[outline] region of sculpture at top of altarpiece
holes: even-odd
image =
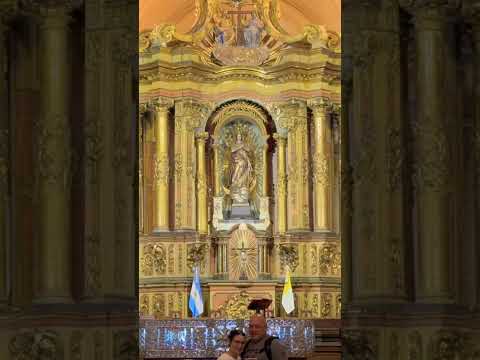
[[[139,49],[141,53],[153,51],[157,48],[188,44],[199,50],[201,54],[200,58],[205,63],[232,66],[263,66],[277,63],[281,50],[292,47],[303,47],[308,44],[313,48],[324,48],[334,51],[339,51],[339,34],[326,30],[323,26],[307,24],[300,34],[288,34],[280,25],[280,9],[276,0],[196,0],[196,22],[188,33],[183,34],[178,32],[174,24],[158,24],[151,31],[141,32],[139,40]]]

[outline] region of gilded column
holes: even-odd
[[[414,125],[415,175],[414,181],[417,208],[418,266],[416,288],[418,301],[431,302],[449,302],[454,289],[451,275],[452,268],[450,248],[451,223],[448,188],[449,182],[449,149],[448,132],[445,121],[445,92],[443,75],[446,70],[444,37],[447,21],[443,7],[431,8],[417,7],[414,12],[415,20],[417,63],[417,92],[416,121]]]
[[[214,159],[214,170],[215,172],[213,176],[214,176],[214,195],[216,196],[220,196],[221,192],[221,172],[219,158],[219,145],[216,139],[214,139],[213,149]]]
[[[40,27],[40,36],[43,47],[39,54],[41,93],[40,91],[41,112],[37,126],[36,166],[38,193],[38,211],[37,215],[38,233],[38,262],[35,291],[35,302],[71,302],[71,257],[70,190],[70,156],[71,152],[70,139],[69,102],[70,77],[68,44],[69,38],[69,17],[64,6],[44,8],[43,21]]]
[[[329,123],[328,110],[328,104],[324,99],[320,99],[310,104],[313,113],[314,131],[314,147],[313,164],[314,198],[314,230],[318,232],[324,232],[333,231],[332,226],[332,193],[333,189],[332,184],[332,171],[331,161],[332,155],[331,128]]]
[[[265,138],[265,143],[263,149],[263,180],[262,195],[265,197],[269,196],[268,195],[268,190],[269,184],[268,182],[269,178],[268,157],[268,149],[269,147],[268,142],[269,136],[268,134]]]
[[[284,234],[287,229],[287,186],[286,163],[286,138],[277,133],[273,135],[277,143],[278,154],[277,152],[277,198],[278,230],[279,234]]]
[[[197,187],[196,185],[197,193],[197,229],[200,234],[207,234],[208,232],[207,201],[207,183],[205,145],[207,138],[208,140],[209,134],[206,132],[202,132],[196,135],[197,163]]]
[[[173,102],[164,99],[160,99],[154,104],[155,114],[155,133],[156,141],[154,167],[155,193],[155,222],[154,231],[169,231],[169,176],[170,172],[169,149],[169,112]]]
[[[175,230],[196,231],[196,198],[195,183],[196,155],[194,131],[198,130],[205,120],[207,110],[206,106],[192,99],[184,99],[175,103],[175,198]]]

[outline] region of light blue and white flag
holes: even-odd
[[[200,281],[198,266],[194,267],[194,276],[191,289],[189,301],[189,308],[191,311],[193,316],[196,317],[200,316],[203,313],[204,309],[203,301],[202,292]]]

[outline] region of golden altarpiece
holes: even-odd
[[[159,318],[189,318],[188,300],[194,264],[199,264],[206,312],[202,315],[213,318],[243,318],[249,315],[246,308],[250,299],[264,297],[272,299],[271,312],[276,317],[286,316],[280,304],[286,265],[291,268],[296,304],[294,317],[311,318],[340,318],[340,241],[339,234],[340,138],[339,134],[340,70],[340,35],[318,24],[307,25],[300,34],[289,34],[282,26],[282,16],[275,0],[236,1],[201,0],[196,2],[196,22],[188,33],[180,33],[174,24],[161,24],[140,34],[140,90],[139,153],[140,240],[139,259],[140,287],[139,306],[142,317]]]

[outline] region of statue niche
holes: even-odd
[[[235,121],[225,126],[225,130],[222,135],[222,141],[224,145],[223,156],[223,173],[222,180],[224,196],[224,217],[227,219],[257,219],[259,213],[257,188],[261,171],[258,171],[258,165],[262,163],[258,157],[262,153],[258,153],[258,135],[254,125],[246,121]]]

